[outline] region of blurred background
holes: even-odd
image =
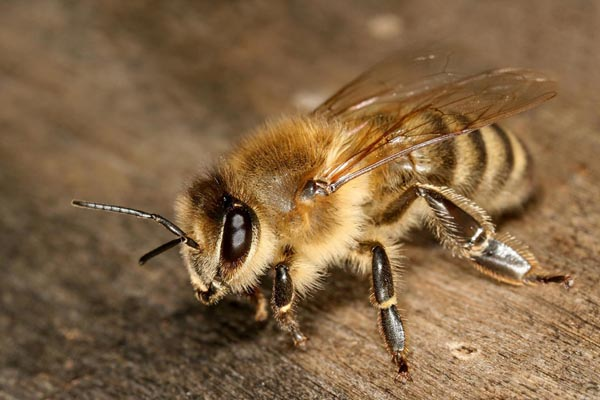
[[[600,357],[598,271],[600,115],[600,3],[591,1],[285,1],[30,1],[0,0],[0,359],[0,398],[208,398],[599,398],[600,379],[594,367]],[[366,67],[397,50],[439,42],[453,43],[465,53],[464,65],[528,66],[546,71],[560,82],[560,96],[531,113],[511,119],[507,124],[522,136],[536,160],[541,193],[523,216],[505,221],[502,226],[530,244],[549,270],[568,270],[577,274],[577,286],[568,293],[556,287],[516,288],[502,286],[482,277],[435,246],[407,246],[401,305],[408,324],[414,383],[404,386],[394,383],[393,368],[376,332],[375,313],[368,302],[369,281],[333,271],[325,289],[308,302],[299,315],[311,340],[307,352],[296,352],[272,322],[259,326],[252,321],[252,307],[240,299],[230,299],[215,308],[204,308],[194,300],[186,273],[175,251],[139,268],[136,257],[171,237],[153,223],[73,209],[69,204],[73,197],[132,206],[171,217],[174,197],[236,139],[262,121],[286,113],[307,112]]]

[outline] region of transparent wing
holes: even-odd
[[[459,79],[461,75],[451,70],[451,61],[454,57],[452,51],[432,50],[425,54],[421,51],[415,51],[399,52],[378,63],[343,87],[316,109],[313,113],[330,118],[358,111],[393,97],[398,101],[434,88],[444,83],[448,83]]]
[[[440,55],[431,55],[421,59],[414,59],[409,69],[417,73],[416,65],[424,65],[428,70],[419,82],[409,83],[403,78],[396,77],[391,71],[395,61],[389,60],[366,72],[341,90],[315,110],[315,114],[331,119],[340,119],[349,126],[347,144],[334,163],[318,174],[314,179],[327,184],[327,192],[333,192],[346,182],[424,146],[439,142],[480,128],[507,117],[534,107],[556,95],[555,83],[539,72],[523,69],[508,68],[488,71],[466,77],[448,71]],[[440,72],[433,72],[437,67]]]

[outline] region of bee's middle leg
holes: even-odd
[[[404,327],[397,308],[397,299],[395,294],[392,268],[384,247],[377,243],[371,244],[372,266],[372,278],[373,282],[372,291],[372,302],[378,309],[378,326],[387,348],[388,352],[392,355],[392,359],[398,368],[398,376],[403,382],[410,379],[406,357],[405,334]]]
[[[275,276],[272,297],[272,306],[274,311],[274,315],[280,326],[291,334],[295,345],[299,347],[304,347],[308,339],[301,331],[294,313],[294,301],[295,293],[294,286],[290,269],[286,264],[280,264],[275,267]]]

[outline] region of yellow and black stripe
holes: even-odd
[[[484,208],[493,213],[516,207],[525,201],[531,190],[531,158],[520,140],[498,125],[494,124],[456,138],[418,150],[411,155],[415,171],[413,178],[415,182],[451,187],[461,194],[469,197]],[[412,182],[405,185],[410,187]]]
[[[396,190],[409,188],[417,184],[430,184],[442,187],[450,187],[460,194],[469,198],[491,214],[496,214],[518,207],[524,203],[531,193],[531,158],[521,141],[515,136],[498,125],[493,124],[464,135],[420,149],[412,153],[395,170],[401,177]],[[384,206],[373,219],[379,225],[388,225],[396,223],[401,217],[414,198],[399,203],[397,195],[393,198],[383,199]],[[432,115],[437,124],[445,124],[443,119]]]

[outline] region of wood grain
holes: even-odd
[[[59,398],[448,398],[591,399],[600,397],[600,302],[598,256],[600,245],[600,133],[600,58],[598,50],[600,7],[596,2],[562,1],[451,2],[260,2],[218,3],[181,1],[135,2],[3,1],[0,7],[0,398],[12,399]],[[331,272],[324,289],[306,302],[299,314],[310,341],[307,351],[297,351],[273,323],[255,324],[250,304],[233,297],[210,309],[196,302],[177,253],[157,258],[143,268],[136,267],[137,256],[171,237],[149,222],[73,209],[69,204],[73,197],[122,204],[172,216],[172,200],[181,189],[237,138],[265,118],[308,109],[375,60],[413,42],[437,40],[448,35],[472,53],[486,58],[497,66],[514,65],[540,68],[554,73],[561,85],[560,96],[540,109],[508,122],[531,148],[537,167],[541,193],[521,216],[504,220],[501,226],[531,245],[542,263],[554,271],[567,270],[576,274],[576,286],[568,292],[557,287],[516,288],[494,283],[426,240],[408,244],[400,302],[407,324],[414,383],[395,384],[393,369],[376,330],[375,313],[368,301],[368,280],[337,270]]]

